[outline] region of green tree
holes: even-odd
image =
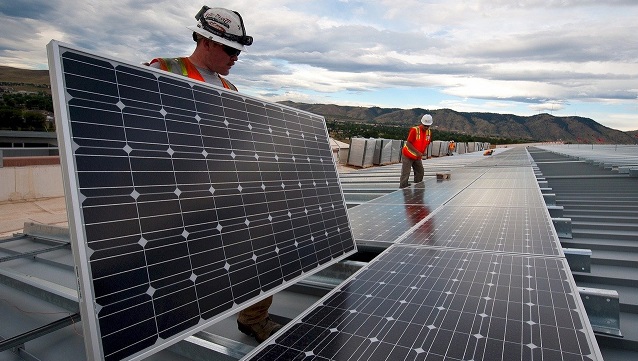
[[[23,113],[24,121],[23,130],[38,131],[42,131],[46,129],[45,125],[46,121],[46,116],[39,111],[26,111]]]
[[[18,109],[6,108],[0,108],[0,129],[11,130],[19,130],[20,126],[23,122],[22,111]]]

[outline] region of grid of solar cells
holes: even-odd
[[[399,189],[393,192],[367,202],[367,204],[375,204],[379,206],[394,204],[394,205],[409,204],[422,204],[430,207],[435,208],[443,204],[459,192],[462,188],[457,189],[452,187],[448,187],[438,186],[433,180],[424,184],[420,183],[403,189]]]
[[[488,178],[482,177],[471,184],[468,188],[534,188],[534,189],[538,188],[538,183],[536,177],[509,177],[506,173],[500,178]]]
[[[510,178],[514,177],[519,178],[528,178],[535,179],[535,175],[529,166],[525,167],[498,167],[488,168],[483,174],[480,178]]]
[[[103,58],[60,46],[58,59],[53,59],[57,83],[65,88],[59,95],[58,129],[64,129],[70,137],[63,139],[70,187],[66,196],[77,200],[71,213],[80,215],[71,222],[77,235],[76,253],[86,254],[87,264],[77,264],[90,289],[82,290],[85,298],[83,320],[91,332],[86,347],[107,360],[127,358],[162,347],[164,340],[180,338],[197,327],[202,327],[267,293],[272,293],[307,272],[316,271],[356,251],[323,119],[319,116],[223,90],[199,82]],[[51,43],[49,51],[54,54],[57,44]]]
[[[446,202],[480,174],[475,174],[474,178],[464,177],[453,182],[449,181],[442,182],[431,179],[427,180],[422,184],[413,185],[388,194],[361,205],[348,209],[348,213],[355,240],[360,244],[374,244],[381,246],[393,243],[400,237],[425,218],[434,210]]]
[[[398,238],[408,231],[419,222],[430,214],[430,208],[422,204],[390,205],[383,205],[363,204],[349,209],[347,209],[354,238],[359,244],[363,244],[372,242],[379,243],[393,243]]]
[[[448,205],[459,206],[473,206],[477,205],[489,207],[545,207],[545,203],[539,190],[532,188],[473,188],[469,187],[458,194],[447,203]]]
[[[428,220],[399,241],[399,243],[441,247],[457,248],[553,256],[563,256],[562,251],[546,209],[538,207],[461,207],[445,206],[440,209]]]
[[[529,156],[521,154],[516,150],[496,154],[491,156],[487,156],[483,159],[473,164],[473,166],[488,167],[494,167],[496,166],[505,168],[508,167],[513,167],[530,166],[533,161]]]
[[[252,360],[469,360],[477,361],[522,360],[599,360],[599,354],[585,330],[585,313],[579,310],[574,283],[567,274],[568,266],[564,259],[453,250],[438,250],[395,245],[379,256],[368,266],[322,300],[319,305],[292,325],[289,330],[246,357]]]

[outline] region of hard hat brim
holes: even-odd
[[[210,40],[217,42],[221,44],[226,45],[241,51],[245,51],[245,46],[238,43],[224,38],[214,34],[201,28],[197,26],[187,26],[187,28],[197,33]]]

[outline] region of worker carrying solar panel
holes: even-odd
[[[244,48],[252,44],[253,38],[247,35],[242,17],[238,12],[222,8],[210,8],[204,5],[195,17],[197,21],[196,25],[186,27],[193,31],[192,37],[196,44],[196,48],[189,57],[166,58],[156,58],[150,61],[147,65],[232,90],[238,91],[236,87],[222,76],[227,76]],[[270,296],[265,299],[239,312],[237,321],[239,330],[248,335],[254,337],[257,341],[262,342],[282,327],[270,319],[268,311],[274,298]]]
[[[431,134],[430,127],[434,121],[430,114],[426,114],[422,116],[420,124],[411,128],[404,146],[402,150],[402,166],[400,180],[400,188],[404,188],[410,185],[408,183],[411,167],[414,171],[414,182],[418,183],[422,181],[424,176],[424,170],[422,162],[422,158],[425,153],[427,148],[431,141]]]

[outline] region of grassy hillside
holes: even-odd
[[[0,87],[7,88],[11,88],[16,91],[22,91],[45,92],[50,93],[50,85],[49,70],[32,70],[3,66],[0,65]]]

